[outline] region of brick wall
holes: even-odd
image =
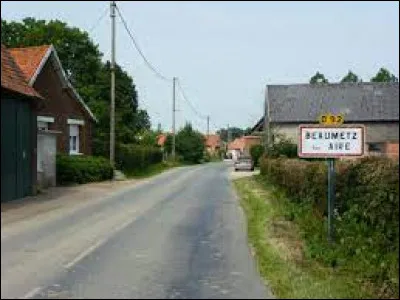
[[[52,66],[51,60],[49,59],[35,82],[34,87],[45,99],[41,103],[38,109],[37,114],[41,116],[49,116],[54,117],[54,123],[49,124],[49,129],[54,130],[61,131],[57,138],[57,152],[69,153],[69,126],[67,123],[68,118],[84,120],[84,125],[80,126],[80,139],[79,152],[89,155],[92,153],[91,144],[93,122],[89,115],[79,102],[74,98],[71,91],[63,88],[62,83],[59,77]]]
[[[391,158],[399,158],[399,143],[393,142],[388,142],[387,144],[386,142],[385,152],[386,156],[390,157]]]

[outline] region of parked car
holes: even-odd
[[[237,161],[234,163],[234,167],[235,171],[241,170],[245,170],[254,171],[254,163],[251,158],[252,157],[248,157],[242,156],[244,157],[239,157]]]

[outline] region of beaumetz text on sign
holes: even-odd
[[[306,132],[305,138],[308,139],[312,139],[316,140],[321,139],[329,140],[329,150],[340,150],[344,149],[346,150],[350,150],[350,145],[351,145],[349,141],[342,141],[345,140],[357,140],[358,137],[357,132],[340,132],[336,131],[328,132],[323,132],[319,131],[321,132]]]
[[[300,132],[299,137],[300,138],[299,145],[299,157],[326,157],[349,156],[359,156],[363,154],[364,127],[360,126],[346,127],[330,127],[324,126],[302,125],[299,128]]]

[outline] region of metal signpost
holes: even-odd
[[[344,119],[342,115],[336,115],[326,114],[321,116],[318,120],[320,124],[316,125],[312,124],[304,125],[299,125],[299,142],[298,153],[299,157],[308,158],[327,158],[328,166],[328,239],[331,243],[333,239],[333,214],[335,199],[335,158],[346,157],[353,157],[362,156],[364,152],[364,141],[365,127],[362,125],[343,125]]]

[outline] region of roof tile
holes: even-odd
[[[8,49],[3,45],[1,45],[1,87],[22,94],[33,97],[42,98],[37,91],[28,85],[26,78],[23,73],[14,60]]]
[[[43,45],[41,46],[37,46],[21,48],[10,48],[9,50],[11,54],[22,71],[28,81],[32,78],[35,73],[48,50],[52,46],[48,45]]]

